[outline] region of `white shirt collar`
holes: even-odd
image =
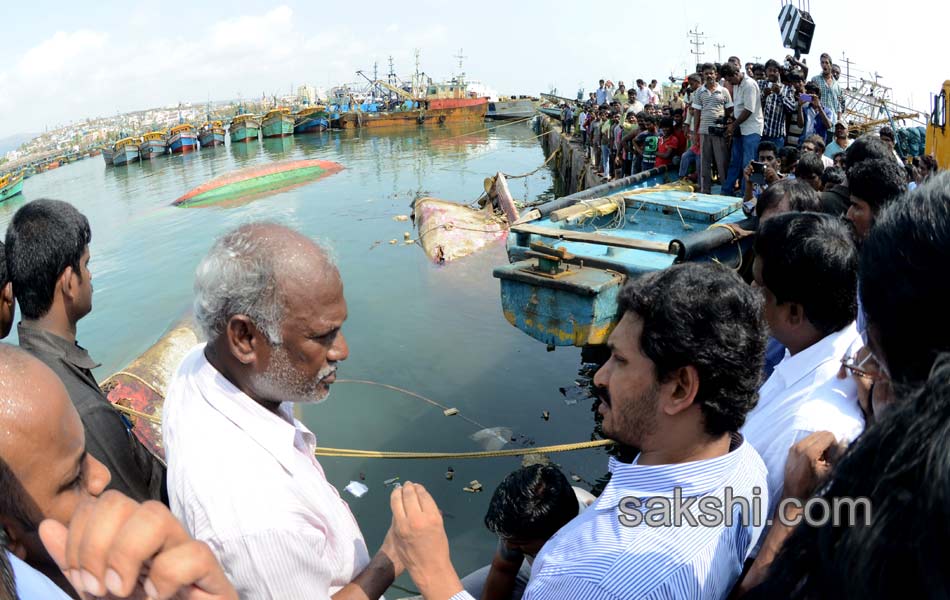
[[[298,434],[311,454],[316,445],[316,437],[309,429],[293,417],[291,402],[283,402],[278,409],[279,415],[268,410],[240,390],[217,370],[206,358],[204,352],[205,344],[200,345],[200,358],[195,380],[205,400],[216,410],[242,430],[247,436],[275,458],[287,471],[292,471],[295,454],[298,450],[295,444]]]
[[[827,336],[811,346],[792,356],[786,348],[784,359],[775,367],[772,377],[776,378],[786,388],[795,384],[827,362],[839,360],[847,352],[857,333],[856,323],[852,322],[844,328]]]

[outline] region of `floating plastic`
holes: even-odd
[[[350,481],[348,485],[344,489],[356,498],[360,498],[364,496],[369,490],[368,486],[364,484],[357,481]]]
[[[510,442],[512,434],[512,430],[507,427],[493,427],[483,429],[471,435],[470,439],[479,444],[484,450],[489,451],[500,450]]]

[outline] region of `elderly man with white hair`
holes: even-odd
[[[164,406],[164,441],[168,462],[168,486],[172,510],[192,536],[209,544],[243,599],[377,599],[403,570],[388,534],[380,551],[371,560],[357,522],[315,458],[315,435],[293,416],[293,403],[319,403],[327,398],[339,362],[348,358],[348,347],[341,330],[348,313],[339,272],[325,250],[306,237],[281,225],[257,223],[240,227],[219,239],[198,267],[195,284],[195,316],[208,341],[187,354],[170,384]]]

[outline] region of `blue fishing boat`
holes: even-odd
[[[102,148],[101,153],[104,161],[107,166],[113,166],[113,151],[111,146]]]
[[[305,108],[294,114],[294,124],[293,131],[295,135],[308,132],[322,131],[328,128],[330,124],[329,120],[330,116],[327,112],[325,106],[319,105]]]
[[[168,145],[169,149],[172,154],[181,153],[187,153],[197,149],[197,133],[195,127],[189,124],[180,124],[170,129],[168,136]]]
[[[113,166],[122,166],[135,161],[139,160],[139,139],[128,137],[119,140],[114,144],[112,162]]]
[[[222,121],[216,120],[204,123],[198,131],[198,139],[201,148],[211,147],[219,145],[225,145],[225,138],[226,132],[224,127]]]
[[[155,157],[165,154],[167,150],[167,144],[164,132],[158,131],[152,131],[143,135],[142,141],[139,146],[139,155],[141,160],[149,160]]]
[[[751,245],[754,222],[746,219],[741,209],[741,199],[694,193],[687,182],[668,183],[665,166],[546,203],[522,216],[511,225],[507,245],[510,264],[494,268],[493,276],[501,280],[501,305],[506,319],[514,326],[549,346],[583,346],[604,344],[617,321],[616,309],[618,295],[627,277],[661,269],[682,261],[714,260],[738,269],[742,267],[742,255]]]
[[[0,176],[0,202],[7,200],[9,198],[21,193],[23,182],[23,174],[22,173],[10,173]]]

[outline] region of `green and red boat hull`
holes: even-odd
[[[176,207],[196,207],[207,206],[229,201],[245,200],[251,197],[283,191],[334,174],[344,168],[338,163],[320,160],[298,160],[273,163],[239,170],[215,179],[193,189],[173,202]]]

